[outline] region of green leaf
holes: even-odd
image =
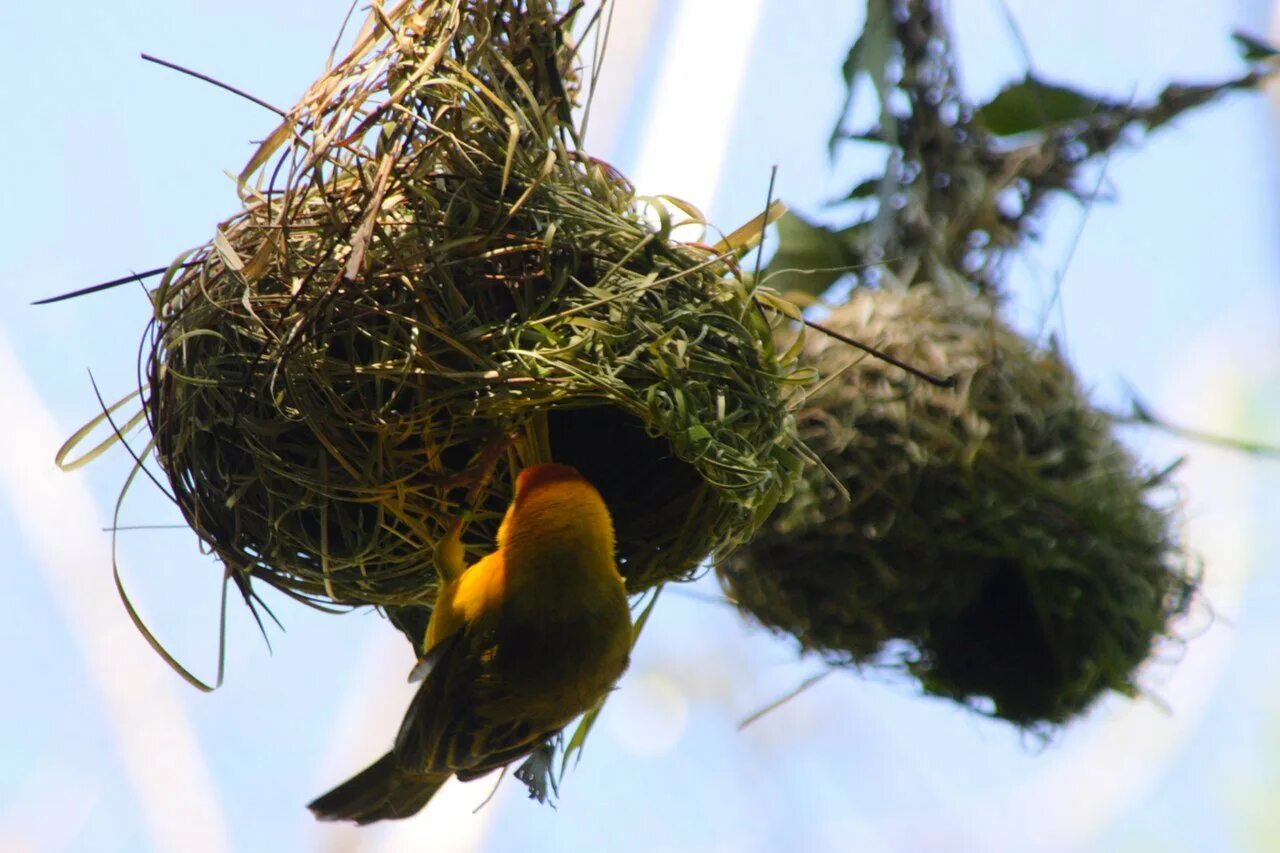
[[[634,621],[632,632],[632,643],[633,647],[638,640],[653,610],[662,588],[661,584],[654,591],[652,595],[641,611],[639,616]]]
[[[892,139],[894,123],[887,108],[890,85],[888,78],[888,65],[892,56],[893,40],[892,11],[890,0],[868,0],[863,30],[850,48],[842,65],[841,72],[846,88],[845,96],[838,120],[828,141],[828,152],[833,155],[839,141],[848,137],[842,125],[852,105],[858,77],[863,72],[870,76],[882,108],[882,123]]]
[[[1169,84],[1161,93],[1155,104],[1142,111],[1141,119],[1148,132],[1156,130],[1187,112],[1209,103],[1237,88],[1237,83],[1230,82],[1214,85],[1192,85],[1173,83]]]
[[[884,145],[891,144],[890,138],[879,127],[865,129],[861,131],[851,131],[841,134],[839,138],[847,141],[868,143],[878,145]]]
[[[712,437],[711,433],[702,425],[695,424],[686,430],[686,438],[691,443],[696,444],[710,440]]]
[[[880,178],[871,178],[861,182],[854,187],[841,201],[848,201],[859,200],[878,196],[880,192],[882,179]]]
[[[997,136],[1008,136],[1039,131],[1086,118],[1100,110],[1110,108],[1113,104],[1103,99],[1085,94],[1077,90],[1044,82],[1028,74],[1023,81],[1007,86],[989,102],[978,109],[975,115],[975,124]]]
[[[762,283],[781,293],[796,292],[817,296],[824,292],[838,279],[852,269],[850,254],[847,249],[847,231],[835,231],[808,221],[791,211],[778,221],[780,247],[769,263]]]
[[[1271,60],[1280,55],[1280,49],[1266,42],[1240,31],[1232,33],[1232,38],[1241,54],[1243,59],[1249,62],[1261,62]]]

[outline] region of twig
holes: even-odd
[[[783,696],[755,712],[739,723],[738,730],[741,731],[767,714],[775,710],[827,677],[834,671],[834,667],[825,670],[804,680],[801,684]]]
[[[770,179],[768,186],[763,214],[763,226],[767,226],[769,222],[769,214],[773,204],[776,179],[778,172],[778,166],[776,162],[771,168]],[[759,281],[763,255],[763,247],[759,246],[757,252],[752,280]],[[763,232],[760,241],[763,243]]]
[[[509,769],[509,765],[504,765],[499,776],[488,795],[472,811],[473,815],[478,813],[486,806],[490,803],[496,794]]]
[[[146,61],[151,62],[187,75],[211,84],[237,95],[255,104],[275,113],[282,118],[287,118],[287,112],[258,97],[252,95],[240,89],[209,76],[177,64],[142,52],[141,58]]]
[[[1153,414],[1142,404],[1134,400],[1132,413],[1125,415],[1114,413],[1108,413],[1112,420],[1119,423],[1135,424],[1159,429],[1176,436],[1197,442],[1221,447],[1253,455],[1272,457],[1280,457],[1280,446],[1266,444],[1219,434],[1174,424]]]
[[[176,506],[181,507],[175,495],[160,482],[157,478],[146,466],[143,460],[132,448],[121,429],[112,416],[110,408],[104,400],[91,370],[88,373],[92,388],[103,413],[116,438],[132,458],[140,471],[160,490],[162,494]],[[118,527],[113,523],[112,528]]]
[[[945,378],[940,378],[900,360],[876,348],[810,319],[802,318],[804,324],[820,332],[864,351],[876,358],[901,369],[939,388],[955,388],[958,383],[957,377],[953,375]]]
[[[56,296],[34,301],[31,305],[46,305],[113,288],[122,285],[141,281],[164,273],[170,268],[166,266],[132,274]],[[181,264],[179,268],[184,269],[204,262],[189,262]]]

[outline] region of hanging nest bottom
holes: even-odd
[[[958,389],[938,389],[822,336],[809,335],[801,361],[823,377],[798,414],[800,434],[836,477],[814,468],[757,537],[718,568],[728,592],[750,616],[838,663],[898,665],[914,674],[927,692],[954,699],[1022,726],[1064,723],[1106,691],[1135,692],[1135,671],[1187,606],[1197,583],[1175,535],[1173,510],[1158,504],[1160,479],[1147,473],[1112,435],[1112,422],[1089,404],[1074,375],[1055,350],[1035,347],[1003,324],[990,303],[971,294],[919,286],[911,289],[859,290],[824,323],[843,333],[876,344],[893,356],[937,375],[958,377]]]

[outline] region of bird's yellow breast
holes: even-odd
[[[459,629],[501,619],[508,621],[535,621],[566,612],[591,611],[599,601],[625,595],[614,557],[614,534],[611,516],[595,488],[581,478],[543,483],[527,492],[518,493],[499,528],[498,549],[467,568],[459,577],[441,586],[426,639],[427,648]]]
[[[425,639],[428,649],[460,630],[492,650],[487,676],[497,696],[518,696],[523,713],[550,726],[559,726],[596,704],[626,668],[631,643],[630,616],[624,584],[616,568],[612,520],[596,489],[582,479],[556,479],[517,494],[501,526],[497,549],[442,586]]]

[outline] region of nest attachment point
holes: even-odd
[[[935,388],[821,335],[808,337],[800,362],[817,369],[822,379],[798,412],[800,434],[831,472],[813,468],[753,542],[718,567],[724,585],[745,613],[837,663],[899,665],[916,675],[925,690],[1030,728],[1063,723],[1108,689],[1133,694],[1135,671],[1188,605],[1196,584],[1187,556],[1175,541],[1173,510],[1156,504],[1157,483],[1113,437],[1111,421],[1090,405],[1072,372],[1054,349],[1033,347],[997,318],[994,304],[970,291],[920,287],[859,290],[824,323],[927,371],[959,378],[958,390]]]

